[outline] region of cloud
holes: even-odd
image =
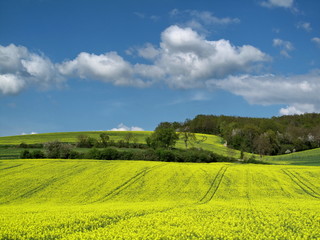
[[[267,7],[270,8],[275,7],[292,8],[294,3],[294,0],[269,0],[261,2],[261,6]]]
[[[58,66],[62,75],[73,77],[79,77],[85,79],[89,79],[98,80],[116,85],[129,86],[145,87],[158,82],[163,82],[169,86],[175,88],[186,88],[203,87],[205,81],[214,78],[220,78],[232,74],[240,72],[249,72],[259,63],[266,61],[270,59],[267,55],[251,45],[238,46],[234,46],[227,40],[222,39],[215,41],[210,41],[190,28],[184,28],[174,25],[164,30],[161,35],[161,41],[158,47],[147,43],[144,47],[129,50],[126,52],[131,55],[136,52],[138,56],[150,61],[150,64],[134,63],[130,63],[125,60],[115,52],[111,52],[99,55],[82,52],[73,60],[66,61]]]
[[[33,132],[33,131],[29,133],[22,132],[24,133],[21,133],[21,135],[28,135],[39,134],[37,132]]]
[[[66,76],[73,77],[79,77],[83,79],[90,79],[99,80],[105,82],[112,83],[118,86],[132,86],[143,87],[147,85],[147,84],[139,79],[133,77],[134,74],[132,65],[126,61],[120,56],[115,52],[110,52],[103,54],[99,55],[82,52],[77,56],[74,60],[66,61],[59,65],[59,69],[62,74]]]
[[[120,123],[117,128],[113,128],[107,131],[144,131],[144,129],[136,126],[129,127],[125,125],[122,123]]]
[[[156,47],[149,43],[147,43],[143,48],[139,48],[137,49],[138,53],[138,55],[146,59],[152,60],[156,58],[159,54],[159,50],[157,49],[156,48]]]
[[[205,28],[212,26],[225,26],[231,24],[235,24],[240,23],[240,19],[238,18],[233,18],[227,17],[221,18],[217,17],[212,13],[208,11],[186,10],[173,9],[170,13],[170,16],[176,19],[178,19],[183,22],[180,25],[184,27],[189,27],[196,30],[206,33],[209,31]]]
[[[16,94],[23,90],[23,89],[33,85],[39,88],[44,89],[51,87],[53,85],[58,85],[64,82],[64,78],[62,76],[57,70],[56,66],[45,56],[30,52],[28,49],[22,46],[18,46],[11,44],[7,46],[0,45],[0,94],[6,95],[11,94]]]
[[[147,16],[146,14],[139,12],[134,12],[133,14],[137,16],[138,18],[143,19],[149,19],[155,22],[159,20],[160,18],[160,17],[155,15]]]
[[[298,115],[305,113],[311,113],[316,112],[315,106],[312,104],[295,104],[292,106],[288,106],[285,108],[281,108],[279,112],[282,115],[291,115],[300,114]]]
[[[256,64],[262,62],[270,60],[269,56],[251,45],[237,46],[232,45],[228,40],[222,39],[215,41],[209,41],[190,28],[184,28],[174,25],[166,29],[161,35],[161,41],[158,55],[155,60],[153,67],[163,70],[164,80],[168,86],[175,88],[186,88],[203,87],[205,81],[214,78],[222,78],[234,73],[241,72],[250,72]]]
[[[320,38],[316,37],[312,38],[311,41],[315,43],[319,48],[320,46]]]
[[[312,30],[311,24],[307,22],[300,22],[295,26],[299,29],[302,29],[306,31],[307,32],[311,32]]]
[[[315,71],[308,74],[292,76],[291,77],[272,75],[264,75],[256,76],[248,75],[230,76],[221,80],[208,82],[208,87],[224,89],[236,95],[242,96],[244,98],[251,104],[267,105],[280,104],[288,105],[288,107],[280,110],[281,114],[297,112],[320,112],[320,99],[319,95],[320,87],[320,71]]]
[[[281,49],[280,54],[284,56],[285,57],[290,58],[289,52],[294,50],[293,44],[291,42],[282,40],[280,39],[273,39],[273,46],[275,47],[279,47]]]

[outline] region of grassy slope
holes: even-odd
[[[250,165],[219,163],[211,164],[197,164],[126,161],[62,160],[1,160],[0,165],[0,239],[42,239],[46,238],[83,239],[134,239],[139,237],[143,239],[185,239],[189,238],[206,239],[210,238],[269,239],[308,239],[320,237],[320,174],[319,167],[263,165]]]
[[[288,154],[275,156],[270,156],[264,157],[264,160],[268,162],[276,164],[295,165],[303,165],[316,166],[320,166],[320,148],[316,148],[318,149],[307,150],[305,151]]]
[[[0,159],[11,159],[18,158],[22,149],[13,149],[15,148],[6,149],[4,145],[17,145],[23,142],[28,144],[35,143],[42,143],[50,141],[59,140],[63,142],[69,142],[73,143],[77,141],[77,137],[82,134],[90,136],[98,139],[101,131],[90,132],[74,132],[52,133],[29,135],[24,135],[4,137],[0,137]],[[306,165],[315,166],[320,166],[320,148],[311,150],[284,155],[268,157],[269,156],[264,157],[263,160],[272,164]],[[207,150],[226,156],[231,156],[237,158],[240,156],[240,152],[236,150],[230,149],[224,146],[222,138],[214,135],[201,134],[197,134],[198,139],[206,138],[206,141],[199,144],[195,144],[194,147],[198,147]],[[109,135],[111,140],[117,141],[123,139],[127,132],[117,131],[105,131]],[[151,134],[151,131],[135,131],[134,134],[137,138],[139,143],[145,143],[145,138]],[[184,149],[186,147],[181,139],[177,143],[176,147]],[[247,158],[252,154],[246,153]],[[256,159],[260,159],[259,158],[256,154]]]
[[[43,143],[58,140],[62,142],[67,142],[72,143],[77,142],[77,137],[82,134],[99,139],[98,138],[102,131],[97,132],[73,132],[55,133],[51,133],[28,135],[24,135],[4,137],[0,137],[0,160],[2,155],[4,159],[5,158],[18,158],[21,149],[11,149],[12,153],[10,156],[10,150],[3,147],[6,145],[17,145],[23,142],[28,144],[39,143]],[[212,151],[222,155],[228,156],[239,157],[241,152],[227,148],[223,144],[223,138],[214,135],[196,134],[198,139],[206,138],[206,141],[199,144],[195,144],[194,147],[200,147],[203,149]],[[123,131],[105,131],[110,136],[110,140],[118,141],[119,140],[123,140],[127,132]],[[131,133],[137,138],[139,143],[145,143],[145,139],[153,133],[150,131],[135,131]],[[179,140],[176,145],[176,147],[184,149],[185,147],[183,140]]]

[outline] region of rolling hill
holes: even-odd
[[[58,140],[62,142],[74,143],[78,141],[78,135],[84,135],[92,137],[98,139],[101,133],[106,133],[110,136],[110,140],[118,141],[119,140],[123,140],[125,136],[128,132],[124,131],[90,131],[88,132],[74,132],[52,133],[39,134],[25,135],[11,136],[5,137],[0,137],[0,159],[11,159],[18,158],[20,153],[23,149],[12,148],[12,145],[18,145],[22,143],[30,144],[41,143]],[[198,139],[207,139],[203,142],[199,143],[195,143],[193,146],[197,148],[201,148],[205,150],[209,150],[221,155],[228,156],[239,157],[241,153],[237,150],[229,149],[223,145],[224,141],[221,137],[213,135],[203,134],[196,134]],[[153,133],[150,131],[131,131],[137,139],[138,143],[146,143],[145,141],[146,137],[150,136]],[[176,145],[177,148],[185,149],[185,146],[183,140],[179,140]]]

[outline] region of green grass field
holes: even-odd
[[[318,149],[307,150],[305,151],[288,154],[276,156],[270,156],[263,158],[268,162],[277,164],[298,165],[299,165],[320,166],[320,148],[316,148]]]
[[[239,164],[221,163],[171,163],[138,161],[56,160],[0,160],[0,239],[320,239],[320,167],[300,166]]]

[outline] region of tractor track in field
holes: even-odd
[[[105,200],[109,198],[117,195],[129,187],[136,182],[142,178],[151,171],[162,166],[167,165],[167,163],[163,163],[165,164],[161,164],[151,167],[144,168],[142,171],[140,171],[132,177],[127,180],[112,190],[103,197],[93,202],[100,202]]]
[[[21,166],[22,165],[24,164],[19,164],[17,165],[11,166],[3,168],[0,169],[0,171],[10,169]]]
[[[284,173],[285,174],[298,186],[302,189],[305,193],[314,198],[320,199],[320,194],[312,188],[309,186],[302,180],[301,181],[301,177],[297,176],[297,174],[292,173],[290,170],[286,169],[281,169]]]
[[[45,163],[40,165],[35,166],[33,165],[20,169],[13,169],[16,171],[12,172],[6,172],[2,173],[0,172],[1,174],[2,177],[9,175],[15,174],[15,173],[27,170],[29,169],[38,168],[45,166],[49,164],[55,163],[59,161],[49,161]],[[13,168],[18,167],[18,165],[17,165],[13,167],[9,167],[1,169],[0,170],[4,170]],[[19,165],[19,166],[23,166],[24,164],[25,163]]]
[[[223,168],[222,166],[216,175],[208,190],[205,194],[198,202],[199,204],[203,204],[207,203],[212,200],[212,199],[215,195],[220,186],[221,183],[226,171],[227,171],[228,167],[224,166]]]
[[[9,203],[16,200],[23,198],[27,198],[45,189],[56,182],[60,181],[66,178],[71,175],[73,175],[77,173],[79,173],[85,170],[87,168],[84,168],[79,165],[71,168],[71,172],[68,172],[64,174],[57,176],[52,177],[48,179],[44,182],[35,187],[28,191],[22,194],[15,198],[4,202],[0,202],[0,205],[3,204]]]

